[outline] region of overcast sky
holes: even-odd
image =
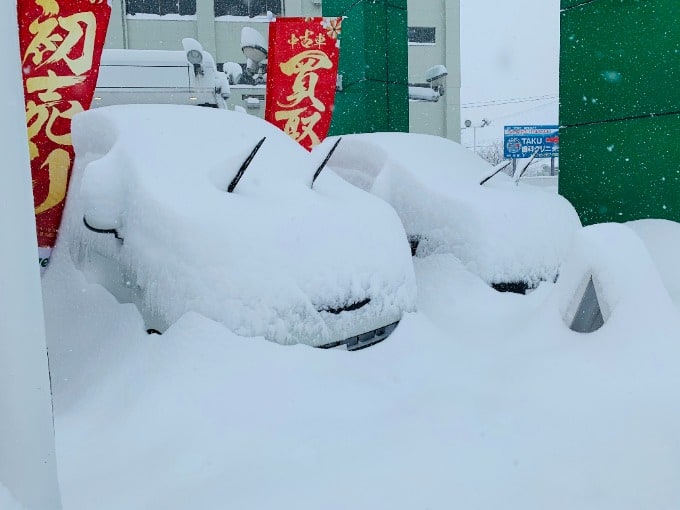
[[[484,118],[492,120],[491,126],[477,130],[477,142],[478,146],[503,137],[503,125],[530,124],[558,124],[559,22],[559,0],[461,0],[461,64],[462,78],[461,101],[463,108],[461,113],[462,121],[468,119],[478,124]],[[473,146],[473,132],[469,129],[462,132],[462,143],[467,146]],[[471,103],[477,104],[500,103],[508,100],[524,101],[520,102],[472,107]],[[532,101],[527,99],[550,96],[540,101]]]

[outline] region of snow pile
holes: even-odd
[[[108,288],[118,286],[119,297],[127,293],[133,303],[137,296],[149,326],[162,330],[190,310],[222,322],[239,335],[264,337],[283,343],[325,344],[376,329],[399,320],[404,312],[415,308],[415,284],[408,242],[399,218],[387,204],[356,188],[329,172],[323,172],[311,188],[312,178],[321,158],[310,155],[281,131],[258,118],[228,111],[175,106],[148,105],[105,108],[82,113],[73,120],[73,138],[77,155],[63,235],[80,266]],[[259,140],[267,137],[233,193],[226,190]],[[94,233],[83,227],[84,216],[90,226],[110,233]],[[351,312],[332,313],[359,303],[364,306]]]
[[[584,292],[587,282],[592,279],[604,322],[602,328],[586,335],[594,338],[626,338],[636,334],[667,339],[674,344],[678,341],[677,331],[680,327],[678,311],[668,293],[656,264],[642,239],[628,225],[614,224],[600,224],[587,227],[576,233],[567,260],[563,267],[552,298],[548,303],[555,303],[565,325],[569,325]],[[660,220],[647,220],[648,231],[663,232],[665,223]]]
[[[224,126],[230,112],[144,108],[134,115],[124,107],[76,116],[77,169],[66,213],[69,220],[42,281],[54,395],[57,451],[64,510],[235,509],[453,508],[546,510],[625,510],[673,508],[680,499],[680,445],[676,433],[680,427],[679,314],[669,295],[678,283],[672,260],[679,225],[657,221],[578,228],[563,250],[558,282],[544,282],[528,295],[497,293],[456,254],[443,252],[411,260],[399,217],[383,202],[352,187],[331,172],[323,172],[312,190],[308,183],[324,151],[308,154],[246,116],[237,117],[253,134]],[[402,275],[402,290],[418,282],[417,313],[406,313],[388,341],[358,352],[281,345],[234,333],[229,314],[248,331],[270,328],[273,306],[314,302],[310,296],[357,296],[361,289],[378,289],[376,301],[389,310],[390,278]],[[464,194],[436,193],[436,182],[470,188],[479,175],[449,171],[446,160],[421,176],[398,170],[408,157],[396,151],[366,151],[355,167],[357,182],[374,191],[389,188],[393,198],[401,183],[420,188],[438,213],[453,218],[437,200],[463,212]],[[110,261],[125,269],[120,292],[144,286],[146,303],[173,322],[163,336],[147,335],[138,308],[120,303],[75,267],[74,261],[87,266],[89,278],[108,280],[117,274]],[[606,322],[592,334],[571,332],[567,318],[587,278],[593,278]],[[235,193],[225,198],[224,189],[256,140],[268,137]],[[533,247],[541,243],[532,235],[555,235],[520,217],[509,225]],[[402,218],[425,228],[437,219],[426,207],[403,207]],[[472,214],[470,221],[489,221],[466,233],[484,238],[496,229],[490,217]],[[115,229],[124,240],[83,229],[83,213],[100,227]],[[520,197],[523,189],[491,180],[489,189]],[[391,186],[382,188],[383,168],[394,168]],[[174,115],[193,126],[177,133]],[[319,272],[313,279],[302,271],[303,265]],[[392,230],[375,230],[374,220]]]
[[[269,508],[329,509],[364,508],[428,508],[633,510],[643,508],[672,508],[680,498],[680,444],[677,440],[680,414],[674,404],[680,397],[678,322],[642,243],[626,226],[586,227],[576,238],[558,284],[546,283],[527,296],[495,292],[448,253],[415,259],[419,293],[419,313],[407,315],[388,341],[360,352],[326,351],[238,337],[219,324],[193,313],[185,314],[162,337],[145,335],[135,308],[118,304],[98,286],[87,284],[60,244],[44,282],[55,397],[58,454],[65,510]],[[603,283],[612,314],[603,328],[590,335],[574,333],[563,323],[559,305],[587,269],[593,267]],[[641,273],[627,284],[620,272]],[[643,311],[632,310],[646,301]]]
[[[572,206],[561,196],[547,193],[529,186],[516,186],[506,174],[499,174],[480,187],[480,181],[489,174],[489,165],[472,153],[454,142],[436,136],[395,133],[377,133],[344,136],[330,162],[331,167],[346,180],[383,198],[396,209],[408,234],[422,237],[418,254],[452,253],[462,261],[467,268],[489,283],[524,282],[535,285],[540,281],[551,281],[555,279],[572,235],[581,225]],[[319,150],[325,151],[332,140],[322,145]]]
[[[670,296],[680,309],[680,272],[678,266],[677,254],[680,253],[680,224],[666,220],[645,219],[626,223],[626,225],[633,229],[644,242],[652,258],[666,288]]]

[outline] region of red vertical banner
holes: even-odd
[[[265,120],[277,126],[308,150],[310,150],[324,139],[330,127],[336,88],[342,18],[316,18],[277,18],[270,24],[269,33]]]
[[[28,136],[37,231],[41,268],[46,266],[59,229],[74,156],[71,138],[71,120],[74,115],[90,107],[95,88],[111,10],[110,0],[18,0],[18,20]]]

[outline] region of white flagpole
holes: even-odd
[[[51,393],[49,376],[32,191],[18,35],[16,0],[1,0],[0,5],[0,45],[7,60],[0,76],[0,139],[2,143],[2,165],[0,169],[0,321],[0,482],[24,510],[60,510],[61,506],[56,464]]]

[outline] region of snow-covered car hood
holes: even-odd
[[[96,260],[114,261],[123,285],[143,290],[142,308],[160,324],[169,325],[186,312],[194,311],[223,323],[242,336],[261,336],[285,344],[300,342],[319,346],[397,322],[404,312],[415,310],[415,279],[406,235],[397,215],[390,206],[325,170],[311,188],[312,177],[320,162],[276,128],[258,118],[237,112],[167,105],[136,105],[103,108],[79,114],[73,119],[73,139],[77,156],[66,215],[67,229],[74,257],[90,274],[99,272],[102,280],[111,280],[111,272]],[[233,193],[226,192],[229,184],[258,141],[265,136],[265,140]],[[89,225],[111,234],[91,232],[82,223],[85,216]]]
[[[554,280],[567,249],[573,232],[581,227],[578,216],[571,204],[561,196],[530,186],[517,186],[506,174],[498,174],[483,185],[479,183],[491,173],[492,167],[470,151],[450,140],[438,136],[398,133],[370,133],[344,136],[328,165],[349,182],[384,199],[396,209],[408,234],[420,236],[418,254],[452,253],[462,261],[466,267],[490,284],[525,282],[532,286],[543,280]],[[331,138],[315,149],[322,153],[335,141]]]

